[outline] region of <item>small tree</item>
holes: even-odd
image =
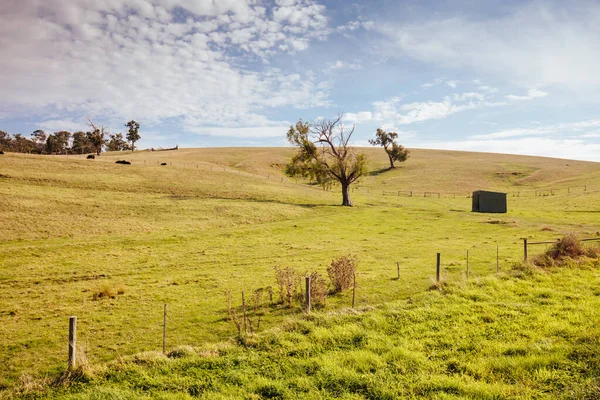
[[[123,137],[122,133],[117,133],[109,136],[110,139],[106,145],[107,152],[108,151],[119,151],[128,150],[129,148],[128,144],[127,143],[123,138]]]
[[[91,132],[87,132],[87,136],[92,145],[96,151],[97,155],[100,155],[103,147],[105,143],[105,135],[109,132],[103,125],[97,126],[93,123],[91,119],[88,118],[88,124],[92,130]]]
[[[90,153],[96,151],[95,147],[91,142],[86,133],[81,131],[78,131],[72,134],[72,142],[71,151],[76,154],[81,154]]]
[[[369,140],[369,143],[375,146],[382,146],[386,152],[388,156],[390,164],[390,169],[395,168],[394,162],[403,162],[407,160],[409,153],[410,152],[401,145],[396,143],[395,140],[399,135],[395,132],[387,132],[379,127],[375,135],[376,139]]]
[[[23,136],[19,133],[14,135],[13,141],[13,147],[16,152],[23,153],[30,153],[36,149],[35,143]]]
[[[127,133],[126,138],[131,144],[131,150],[134,151],[135,149],[135,142],[139,140],[141,137],[138,132],[140,127],[140,124],[133,120],[124,125],[129,128]]]
[[[354,125],[350,131],[346,131],[341,121],[343,115],[341,112],[335,119],[320,119],[311,124],[299,120],[295,126],[291,126],[287,134],[288,141],[299,148],[298,152],[286,167],[286,175],[291,176],[301,176],[315,179],[320,184],[324,186],[336,181],[341,184],[343,201],[342,206],[352,206],[349,191],[350,185],[361,177],[366,171],[366,164],[367,160],[364,154],[355,152],[348,144],[354,131]]]
[[[31,135],[31,139],[33,143],[34,143],[36,148],[36,152],[40,154],[44,152],[47,137],[46,133],[42,130],[35,130]]]
[[[0,130],[0,150],[8,150],[9,146],[10,148],[11,140],[10,136],[7,132]]]

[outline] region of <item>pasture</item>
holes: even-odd
[[[340,208],[341,196],[336,187],[329,191],[284,177],[281,171],[294,149],[229,148],[225,149],[182,149],[170,152],[107,153],[91,161],[82,156],[36,156],[8,153],[0,157],[0,366],[0,387],[11,388],[26,377],[56,374],[66,366],[68,316],[77,315],[79,320],[78,342],[91,363],[102,363],[145,351],[161,350],[163,303],[169,304],[168,349],[183,345],[201,346],[226,340],[236,334],[235,326],[227,319],[226,291],[231,291],[237,306],[242,292],[275,285],[274,266],[293,267],[302,273],[315,270],[323,273],[332,258],[350,253],[359,256],[357,306],[377,306],[426,292],[435,274],[435,254],[442,253],[442,278],[457,284],[465,281],[465,253],[469,251],[470,280],[483,279],[496,273],[496,250],[498,245],[500,271],[505,271],[522,256],[522,237],[548,241],[570,231],[584,237],[600,236],[600,169],[596,163],[532,157],[412,149],[410,160],[391,171],[384,171],[388,161],[382,149],[366,149],[372,172],[361,180],[351,197],[356,207]],[[508,214],[471,214],[471,200],[466,194],[477,189],[508,191]],[[289,315],[300,314],[301,310],[272,306],[262,322],[261,331],[280,325]],[[350,299],[348,293],[330,297],[325,311],[348,308]],[[94,298],[104,288],[124,291],[113,298]],[[117,159],[128,159],[133,165],[115,165]],[[413,191],[412,197],[397,195],[397,191]],[[400,262],[401,278],[396,278],[396,262]],[[439,193],[439,197],[425,197],[424,192]]]

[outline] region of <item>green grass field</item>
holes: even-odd
[[[370,172],[351,195],[356,207],[340,208],[341,196],[334,186],[331,192],[283,177],[282,170],[294,149],[238,149],[182,149],[177,151],[106,154],[94,161],[72,156],[53,157],[12,154],[0,155],[0,302],[0,366],[0,386],[8,390],[32,377],[55,376],[66,367],[68,316],[78,316],[78,340],[90,363],[98,364],[138,353],[162,349],[162,304],[169,304],[168,349],[184,345],[202,347],[228,340],[236,334],[235,326],[227,320],[226,290],[232,292],[237,307],[244,289],[248,294],[259,287],[275,286],[274,266],[292,266],[302,273],[314,270],[324,272],[332,258],[349,253],[359,256],[357,302],[360,307],[380,305],[425,294],[435,274],[435,254],[442,253],[443,278],[458,285],[465,281],[465,254],[469,251],[470,281],[495,274],[497,245],[502,272],[522,257],[522,237],[545,241],[573,231],[583,237],[600,236],[600,170],[597,163],[492,154],[413,150],[409,161],[395,171],[384,171],[388,161],[381,149],[365,149],[371,159]],[[471,213],[468,193],[477,189],[508,191],[509,213],[496,215]],[[260,331],[275,328],[302,311],[273,305],[263,319]],[[325,312],[347,309],[351,299],[347,293],[329,298]],[[93,300],[101,286],[124,287],[124,293],[112,299]],[[574,273],[573,282],[598,282],[594,269]],[[572,318],[585,318],[596,298],[591,296],[586,309]],[[121,157],[132,161],[132,166],[117,165],[113,162]],[[320,325],[332,326],[328,318],[317,316]],[[396,261],[401,263],[401,279],[396,281]],[[497,393],[513,393],[500,382]],[[413,191],[413,197],[398,196],[397,191]],[[561,300],[557,305],[579,312]],[[544,277],[549,292],[555,283]],[[365,394],[349,394],[349,398],[369,397]],[[427,375],[430,365],[416,371]],[[435,192],[434,197],[424,197],[424,192]],[[536,382],[527,393],[535,394]],[[496,282],[485,280],[493,289]]]

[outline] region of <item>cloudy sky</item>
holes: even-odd
[[[346,124],[356,124],[355,145],[366,145],[378,126],[398,132],[402,143],[410,147],[487,151],[550,156],[600,161],[600,2],[505,1],[284,0],[0,0],[0,130],[28,135],[34,130],[85,130],[85,117],[109,126],[113,132],[125,131],[124,123],[133,118],[142,124],[140,146],[283,146],[288,126],[301,118],[307,121],[344,111]]]

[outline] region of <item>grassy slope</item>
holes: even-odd
[[[352,196],[357,206],[351,209],[338,208],[340,194],[296,184],[281,176],[281,169],[292,149],[193,149],[174,152],[140,152],[124,156],[134,162],[130,167],[112,163],[123,154],[103,155],[100,160],[88,161],[78,157],[42,157],[8,154],[0,158],[0,240],[0,333],[5,340],[0,345],[0,364],[8,366],[0,375],[0,384],[11,386],[22,373],[43,373],[64,367],[65,329],[68,315],[79,315],[79,337],[93,363],[160,347],[162,302],[170,303],[170,346],[211,342],[232,336],[234,329],[226,320],[225,290],[238,292],[274,284],[273,265],[290,265],[302,271],[316,269],[323,272],[330,258],[350,251],[360,256],[358,304],[378,304],[422,292],[429,286],[436,252],[443,252],[444,276],[449,280],[462,281],[465,251],[469,249],[471,274],[478,277],[494,272],[496,244],[500,245],[502,269],[520,256],[520,237],[551,238],[569,230],[588,236],[598,231],[599,186],[595,184],[600,173],[595,163],[487,154],[413,150],[411,160],[398,170],[367,176]],[[517,191],[563,189],[555,196],[509,198],[510,214],[495,216],[472,214],[466,192],[478,188]],[[436,191],[466,196],[432,198],[381,196],[382,190]],[[92,294],[101,284],[126,285],[126,294],[110,300],[92,301]],[[374,172],[387,166],[381,150],[368,149]],[[262,326],[276,326],[289,310],[273,308]],[[348,305],[347,295],[331,299],[329,307]],[[402,263],[402,280],[394,282],[396,260]],[[161,162],[171,163],[166,167],[157,166]]]
[[[497,278],[483,278],[463,284],[450,284],[440,291],[432,291],[412,297],[409,301],[389,303],[374,310],[344,311],[331,314],[318,314],[288,320],[281,328],[248,338],[242,345],[231,342],[197,348],[185,347],[172,352],[169,358],[157,353],[141,354],[118,362],[85,376],[69,388],[59,388],[45,395],[70,399],[158,398],[165,399],[206,398],[296,398],[311,399],[334,398],[360,399],[429,398],[445,399],[474,398],[478,399],[535,398],[597,399],[600,395],[600,331],[596,323],[600,313],[600,277],[596,266],[534,272],[529,276],[518,276],[524,271],[512,271]]]

